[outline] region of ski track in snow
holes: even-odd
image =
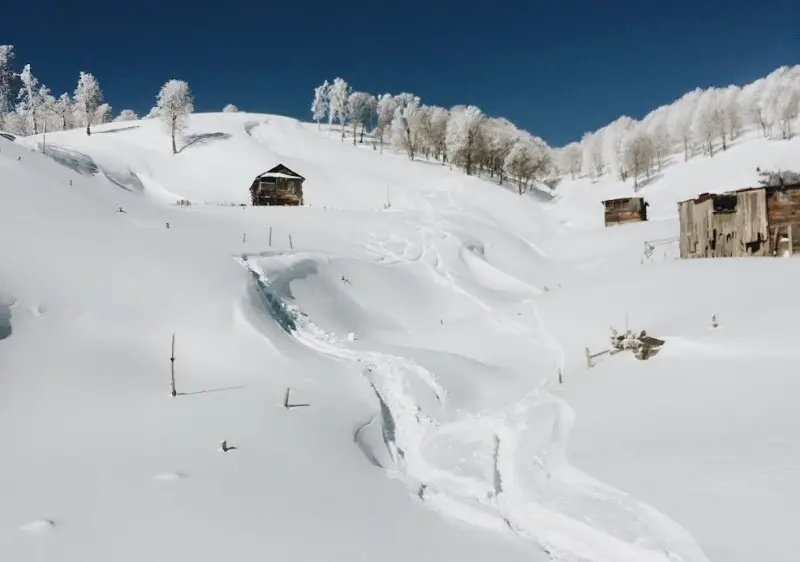
[[[354,441],[372,464],[384,468],[389,475],[402,481],[428,506],[444,514],[487,529],[516,535],[539,544],[554,560],[608,562],[703,562],[707,560],[688,533],[669,519],[633,499],[574,470],[566,461],[565,449],[574,414],[567,404],[545,391],[546,382],[517,401],[497,411],[471,415],[448,411],[447,394],[428,370],[409,359],[375,351],[349,349],[346,337],[328,333],[313,323],[298,307],[288,304],[270,288],[269,280],[256,260],[270,257],[258,254],[237,259],[250,272],[272,316],[299,342],[318,353],[359,364],[377,399],[380,413],[354,431]],[[380,241],[372,241],[371,250],[386,257],[383,263],[407,263],[435,255],[431,267],[456,291],[470,297],[498,323],[497,311],[464,289],[442,265],[443,261],[430,237],[442,239],[443,226],[439,222],[432,228],[420,227],[420,252],[412,252],[408,240],[399,254]],[[547,329],[533,299],[537,291],[530,286],[531,297],[523,302],[532,308],[538,327],[534,336],[553,352],[558,368],[565,369],[563,348]],[[378,451],[365,435],[379,421],[384,451]],[[419,398],[419,381],[435,401]],[[436,406],[426,411],[419,404],[432,404]],[[378,461],[388,453],[389,462]],[[513,318],[504,318],[505,323],[518,321]]]

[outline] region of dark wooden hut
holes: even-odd
[[[255,178],[250,188],[252,205],[257,206],[303,206],[303,186],[304,178],[284,165],[279,164],[273,168],[261,174]]]
[[[642,197],[629,197],[606,200],[602,202],[605,208],[605,227],[626,223],[647,221],[647,208],[648,204]]]
[[[767,185],[718,194],[706,194],[678,203],[680,226],[680,258],[706,258],[760,256],[772,256],[792,254],[800,248],[800,184],[790,185]]]

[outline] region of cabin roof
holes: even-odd
[[[619,202],[623,202],[635,200],[643,201],[645,200],[641,197],[623,197],[619,198],[604,200],[602,202],[604,205],[610,203]]]
[[[276,166],[257,176],[257,178],[268,177],[291,179],[296,179],[305,180],[305,178],[282,164],[276,165]]]
[[[800,184],[788,184],[783,186],[771,185],[764,185],[751,187],[747,187],[734,190],[716,193],[710,193],[706,192],[677,202],[679,203],[683,203],[691,201],[696,203],[700,203],[706,200],[722,196],[729,196],[752,191],[765,190],[770,193],[783,190],[789,189],[793,190],[800,189]]]
[[[257,177],[259,178],[270,177],[276,178],[295,179],[302,179],[300,176],[277,172],[266,172]]]

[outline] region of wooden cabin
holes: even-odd
[[[304,178],[284,165],[279,164],[273,168],[261,174],[255,178],[250,188],[252,204],[254,206],[303,206],[303,186]]]
[[[800,184],[790,185],[767,185],[718,194],[703,194],[695,198],[678,203],[680,226],[680,258],[711,258],[757,256],[774,256],[791,254],[800,249]]]
[[[647,221],[647,208],[648,204],[642,197],[629,197],[602,201],[605,208],[605,227],[626,223]]]

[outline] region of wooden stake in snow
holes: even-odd
[[[270,226],[269,233],[269,246],[272,246],[272,230],[273,230],[272,226]]]
[[[169,229],[170,229],[170,223],[168,222],[166,222],[166,228]]]
[[[227,442],[226,440],[222,440],[220,445],[223,452],[227,452],[229,449],[228,445],[227,447]]]
[[[562,370],[560,367],[558,370],[558,376],[559,384],[563,384]]]
[[[291,234],[289,234],[289,241],[290,249],[293,249],[293,245],[292,238]]]
[[[243,243],[247,242],[246,241],[246,233],[247,232],[243,233],[242,242]]]
[[[717,328],[718,326],[718,322],[717,322],[715,314],[712,314],[712,322],[711,324],[712,328]]]
[[[289,405],[290,389],[288,386],[285,393],[284,402],[284,407],[289,410]]]
[[[175,377],[174,363],[175,365],[175,334],[172,335],[171,354],[170,360],[171,364],[171,396],[175,398],[177,394],[176,390]]]
[[[592,367],[592,356],[588,347],[585,347],[586,360],[587,362],[587,367],[590,368]]]

